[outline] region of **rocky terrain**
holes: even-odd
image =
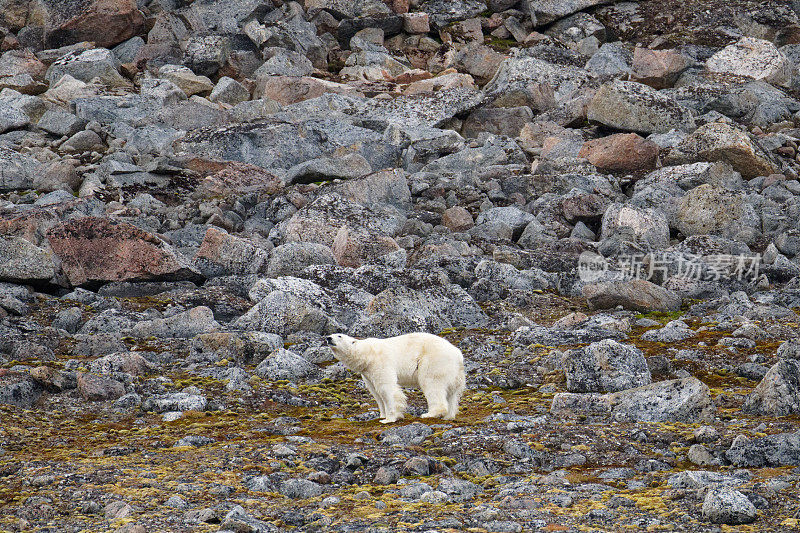
[[[800,527],[800,154],[800,4],[791,1],[415,0],[0,0],[0,531],[208,531],[798,531]],[[463,350],[468,384],[456,421],[418,419],[426,404],[418,391],[409,391],[409,414],[397,424],[381,425],[375,403],[358,378],[336,362],[322,340],[330,333],[383,337],[419,330],[440,334]]]

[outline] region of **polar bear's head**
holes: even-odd
[[[330,346],[335,357],[340,360],[345,357],[350,353],[351,349],[358,340],[345,334],[333,334],[325,337],[325,341],[326,345]]]

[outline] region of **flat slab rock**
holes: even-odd
[[[553,398],[550,413],[559,416],[606,415],[618,420],[649,422],[709,420],[713,415],[715,408],[707,386],[693,376],[683,379],[663,381],[628,390],[600,395],[596,393],[583,394],[573,393],[559,393]]]
[[[189,261],[181,257],[166,243],[154,235],[128,223],[97,217],[85,217],[66,222],[51,229],[47,235],[52,250],[61,260],[63,270],[70,285],[75,286],[99,282],[145,280],[198,280],[202,278]]]

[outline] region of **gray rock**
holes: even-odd
[[[714,523],[731,524],[744,524],[754,522],[757,518],[757,511],[755,507],[746,496],[737,490],[723,487],[712,489],[707,493],[703,503],[702,510],[703,517]]]
[[[31,122],[28,116],[19,110],[5,103],[0,102],[0,134],[4,133],[10,130],[14,130],[22,128],[26,126]]]
[[[570,351],[565,359],[566,366],[565,371],[567,379],[566,389],[571,392],[611,392],[629,389],[649,384],[652,380],[644,355],[640,350],[633,346],[621,344],[613,340],[609,339],[593,343],[586,347]]]
[[[452,477],[442,478],[437,487],[438,490],[448,495],[451,501],[460,502],[469,501],[483,491],[480,486],[468,481]]]
[[[77,80],[88,82],[95,78],[100,78],[102,82],[111,85],[125,84],[126,82],[119,73],[120,62],[110,50],[102,48],[95,48],[89,50],[72,52],[58,59],[52,63],[45,74],[45,78],[52,86],[64,76],[68,75]]]
[[[672,129],[691,131],[695,126],[694,118],[688,109],[680,105],[673,99],[644,84],[615,80],[603,85],[597,92],[587,110],[587,119],[615,128],[642,133],[665,133]]]
[[[221,531],[233,531],[253,533],[276,533],[280,530],[270,523],[258,520],[247,514],[240,505],[236,505],[231,511],[229,511],[220,525]]]
[[[191,69],[180,65],[164,65],[159,68],[158,74],[160,78],[170,81],[178,87],[185,93],[187,97],[197,94],[209,93],[213,90],[214,85],[208,77],[194,73]]]
[[[223,76],[219,80],[209,96],[208,99],[213,102],[234,105],[250,100],[250,92],[239,82],[227,76]]]
[[[753,142],[747,133],[730,125],[720,122],[711,122],[699,127],[679,144],[678,149],[696,160],[707,161],[723,161],[728,163],[746,179],[761,176],[766,176],[778,171],[778,167],[771,158],[760,146]]]
[[[421,444],[429,436],[434,432],[428,425],[418,422],[416,422],[405,426],[393,427],[383,431],[380,435],[381,442],[386,445],[399,445],[408,446]]]
[[[183,64],[190,68],[194,72],[203,76],[213,76],[221,68],[228,58],[230,53],[230,42],[226,35],[197,35],[190,37],[184,45],[184,49]]]
[[[42,116],[37,123],[37,127],[47,132],[57,136],[71,136],[84,128],[87,122],[80,119],[71,113],[55,110],[48,110]]]
[[[26,374],[17,372],[10,372],[0,376],[0,404],[9,404],[24,408],[30,408],[38,399],[43,391],[41,387],[31,377]]]
[[[465,121],[462,127],[462,134],[468,138],[475,138],[482,132],[488,132],[497,135],[504,135],[510,137],[518,137],[524,125],[532,120],[533,113],[529,107],[525,106],[505,108],[483,108],[473,111]]]
[[[139,52],[145,44],[145,40],[138,36],[135,36],[119,44],[112,49],[112,52],[121,64],[132,63],[136,58]]]
[[[191,394],[184,392],[177,392],[146,398],[142,404],[142,411],[153,411],[157,413],[162,413],[172,411],[204,411],[208,403],[206,397],[198,394]]]
[[[594,73],[603,78],[612,77],[623,77],[631,73],[631,66],[633,58],[633,54],[618,42],[602,44],[598,50],[587,62],[584,68],[588,71]]]
[[[315,482],[304,479],[295,478],[283,481],[280,486],[279,492],[291,499],[304,499],[316,497],[322,494],[322,486]]]
[[[298,124],[270,121],[264,123],[240,125],[211,132],[205,131],[188,133],[177,145],[177,149],[212,157],[254,164],[266,168],[287,169],[309,160],[333,154],[338,149],[356,147],[355,151],[366,159],[372,168],[384,168],[395,167],[400,155],[400,149],[382,142],[382,134],[338,120],[313,120]]]
[[[706,487],[736,487],[741,486],[748,482],[749,476],[730,475],[720,472],[700,470],[687,470],[671,475],[667,481],[672,488],[679,489],[702,489]]]
[[[786,465],[800,466],[800,432],[788,433],[775,434],[752,439],[742,435],[736,437],[729,448],[725,453],[726,458],[735,466],[744,467],[757,467],[788,466]]]
[[[12,236],[0,237],[0,281],[23,282],[38,282],[50,280],[55,274],[55,267],[53,254],[47,250],[36,246],[29,241],[20,237]]]
[[[274,278],[295,274],[311,265],[336,264],[331,247],[320,244],[305,242],[291,242],[278,246],[272,250],[266,270],[266,276]]]
[[[669,343],[682,341],[696,335],[696,333],[692,330],[682,321],[672,321],[662,328],[650,330],[642,334],[641,338],[648,341]]]
[[[34,181],[41,171],[42,166],[38,161],[27,155],[21,154],[9,148],[4,145],[0,144],[0,192],[6,192],[14,190],[32,189]]]
[[[691,377],[682,379],[658,382],[633,389],[601,395],[594,393],[583,394],[573,393],[557,393],[553,399],[551,413],[555,415],[577,416],[586,414],[611,416],[614,420],[624,420],[650,422],[671,421],[688,421],[707,420],[712,417],[715,409],[707,386],[695,378]]]
[[[540,25],[544,25],[590,7],[607,3],[610,3],[609,0],[524,0],[527,2],[529,11],[535,16],[534,20]]]
[[[174,447],[183,446],[201,447],[217,442],[213,438],[204,436],[196,435],[190,435],[180,439],[175,443]]]
[[[255,369],[255,373],[261,377],[268,380],[285,380],[294,381],[308,379],[312,379],[320,376],[321,372],[320,368],[293,352],[281,348],[272,353],[259,364]]]
[[[60,148],[66,152],[81,153],[96,151],[100,152],[105,151],[105,145],[100,137],[96,132],[89,130],[84,130],[76,133],[61,144]]]
[[[483,88],[488,97],[496,99],[502,96],[517,93],[525,95],[526,101],[534,102],[542,100],[541,93],[534,92],[534,88],[540,92],[544,86],[550,89],[555,103],[565,102],[590,81],[591,75],[585,70],[573,65],[561,65],[526,55],[524,51],[518,51],[505,60],[490,81]]]
[[[592,307],[599,309],[608,309],[621,305],[627,309],[643,312],[656,311],[677,311],[681,304],[681,299],[676,293],[645,280],[637,279],[622,281],[603,282],[585,285],[582,289],[582,293],[587,299]]]
[[[744,37],[737,42],[729,45],[713,55],[706,62],[706,68],[709,72],[743,76],[765,81],[777,86],[790,87],[792,82],[792,73],[793,65],[789,58],[784,54],[772,43],[768,41],[751,37]]]
[[[800,359],[781,359],[772,366],[752,393],[748,395],[742,408],[744,412],[761,415],[774,416],[783,416],[800,413]]]
[[[642,209],[618,203],[614,203],[607,208],[602,218],[601,225],[601,238],[605,239],[615,235],[622,235],[644,245],[647,250],[660,250],[669,247],[669,227],[666,217],[661,211],[650,209]]]
[[[425,331],[437,333],[444,329],[454,327],[481,327],[487,324],[488,318],[469,294],[456,284],[443,287],[432,287],[423,293],[402,286],[385,290],[376,295],[367,305],[365,311],[351,327],[349,333],[354,336],[385,337],[418,331]]]
[[[475,17],[486,10],[486,4],[478,0],[429,0],[420,5],[420,10],[427,13],[434,29],[438,29],[443,28],[451,23]]]
[[[800,360],[800,342],[793,340],[789,340],[782,343],[778,348],[776,353],[779,359],[792,360]]]
[[[202,243],[195,256],[195,261],[201,273],[207,277],[213,277],[233,275],[245,275],[259,273],[268,260],[268,252],[253,244],[250,240],[232,235],[214,227],[209,227],[206,233]]]
[[[300,331],[310,331],[318,333],[322,333],[327,330],[330,318],[327,314],[319,305],[319,300],[326,298],[325,293],[320,290],[316,300],[310,293],[300,295],[284,290],[274,290],[265,296],[253,307],[234,323],[237,327],[285,336]]]
[[[216,321],[210,308],[203,306],[198,306],[170,317],[141,322],[137,323],[130,331],[130,335],[137,338],[143,338],[152,336],[163,338],[190,338],[203,333],[208,333],[219,329],[220,325]]]
[[[725,191],[708,184],[704,184],[693,189],[677,200],[676,206],[674,227],[686,236],[711,234],[739,240],[744,240],[742,236],[744,232],[758,230],[760,226],[760,218],[754,207],[745,201],[744,195]]]
[[[289,184],[308,183],[338,179],[350,179],[364,176],[372,171],[370,164],[364,157],[358,154],[349,154],[342,156],[317,158],[300,163],[288,169],[286,179]]]

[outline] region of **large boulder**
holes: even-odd
[[[761,176],[766,176],[777,172],[778,168],[768,155],[757,145],[752,141],[747,133],[730,125],[719,122],[711,122],[700,127],[681,142],[678,148],[696,160],[713,162],[718,161],[723,161],[728,163],[746,179]]]
[[[55,48],[84,41],[93,41],[97,47],[110,47],[120,43],[138,34],[145,28],[145,18],[139,10],[137,0],[40,0],[39,4],[43,7],[46,13],[47,23],[45,34],[45,41],[48,47]]]
[[[657,91],[649,86],[640,83],[615,80],[600,87],[587,109],[587,119],[617,129],[643,133],[665,133],[673,129],[690,132],[695,126],[694,118],[690,110],[682,106],[672,98]]]
[[[55,267],[52,253],[45,249],[40,248],[23,238],[14,236],[0,237],[0,281],[6,281],[26,283],[47,281],[54,277]]]
[[[774,85],[786,87],[791,87],[794,66],[791,60],[772,43],[768,41],[751,37],[744,37],[737,42],[729,45],[713,55],[706,62],[706,68],[709,72],[727,74],[752,78],[765,81]]]
[[[735,466],[748,468],[777,467],[790,465],[795,466],[800,466],[800,432],[775,434],[756,438],[749,438],[743,435],[736,436],[730,447],[725,453],[726,458]]]
[[[33,188],[34,181],[41,171],[43,165],[35,159],[29,156],[13,150],[4,145],[0,145],[0,193],[15,190],[21,190]]]
[[[616,235],[623,235],[628,239],[641,243],[649,249],[659,250],[669,247],[669,227],[666,217],[662,212],[652,209],[642,209],[618,203],[614,203],[607,208],[602,218],[601,225],[601,238],[606,238]]]
[[[681,303],[681,298],[673,292],[644,279],[633,279],[629,280],[594,283],[585,285],[582,289],[582,293],[592,307],[598,309],[609,309],[621,305],[627,309],[641,312],[660,311],[672,312],[679,310]]]
[[[616,420],[648,422],[680,421],[693,423],[710,420],[713,416],[715,408],[707,386],[694,377],[658,382],[632,389],[602,395],[595,393],[559,393],[553,398],[551,413],[557,416],[603,415],[610,416]]]
[[[212,226],[208,228],[202,243],[195,256],[195,262],[206,277],[252,274],[260,271],[267,261],[268,253],[245,239],[231,235],[222,230]]]
[[[742,231],[760,231],[761,224],[760,218],[754,207],[745,201],[744,195],[724,191],[709,184],[704,184],[693,189],[677,200],[674,227],[686,236],[713,234],[735,239]]]
[[[547,24],[563,18],[571,14],[576,13],[590,7],[607,3],[611,3],[611,0],[525,0],[528,6],[529,11],[536,22],[541,25]]]
[[[746,399],[742,409],[746,412],[759,415],[774,416],[784,416],[794,414],[800,414],[800,359],[781,359],[771,367],[758,385]]]
[[[208,333],[218,330],[220,326],[215,320],[211,309],[204,306],[199,306],[166,318],[150,320],[137,323],[131,330],[131,336],[137,338],[155,337],[162,338],[192,338],[200,334]]]
[[[587,141],[582,146],[578,155],[585,158],[597,168],[612,171],[632,171],[651,170],[655,168],[660,148],[654,143],[645,139],[634,133],[627,134],[615,134]]]
[[[729,524],[745,524],[754,522],[757,518],[757,512],[756,508],[746,495],[735,489],[728,487],[711,488],[707,493],[702,506],[702,513],[704,518],[714,523]]]
[[[571,350],[565,359],[566,364],[567,390],[571,392],[611,392],[629,389],[649,384],[652,379],[643,353],[636,347],[622,344],[610,339],[606,339],[582,348]]]
[[[321,369],[312,363],[300,356],[286,349],[281,348],[272,353],[259,364],[255,370],[256,374],[266,380],[288,380],[293,381],[318,377],[321,375]]]
[[[9,404],[24,408],[31,408],[42,393],[42,389],[35,380],[25,373],[9,371],[6,369],[0,369],[0,404]]]
[[[69,284],[75,286],[115,281],[160,280],[188,280],[199,281],[202,277],[185,258],[181,257],[166,243],[154,235],[128,223],[97,217],[84,217],[71,220],[54,227],[47,232],[47,239],[53,252],[61,261],[63,271]]]

